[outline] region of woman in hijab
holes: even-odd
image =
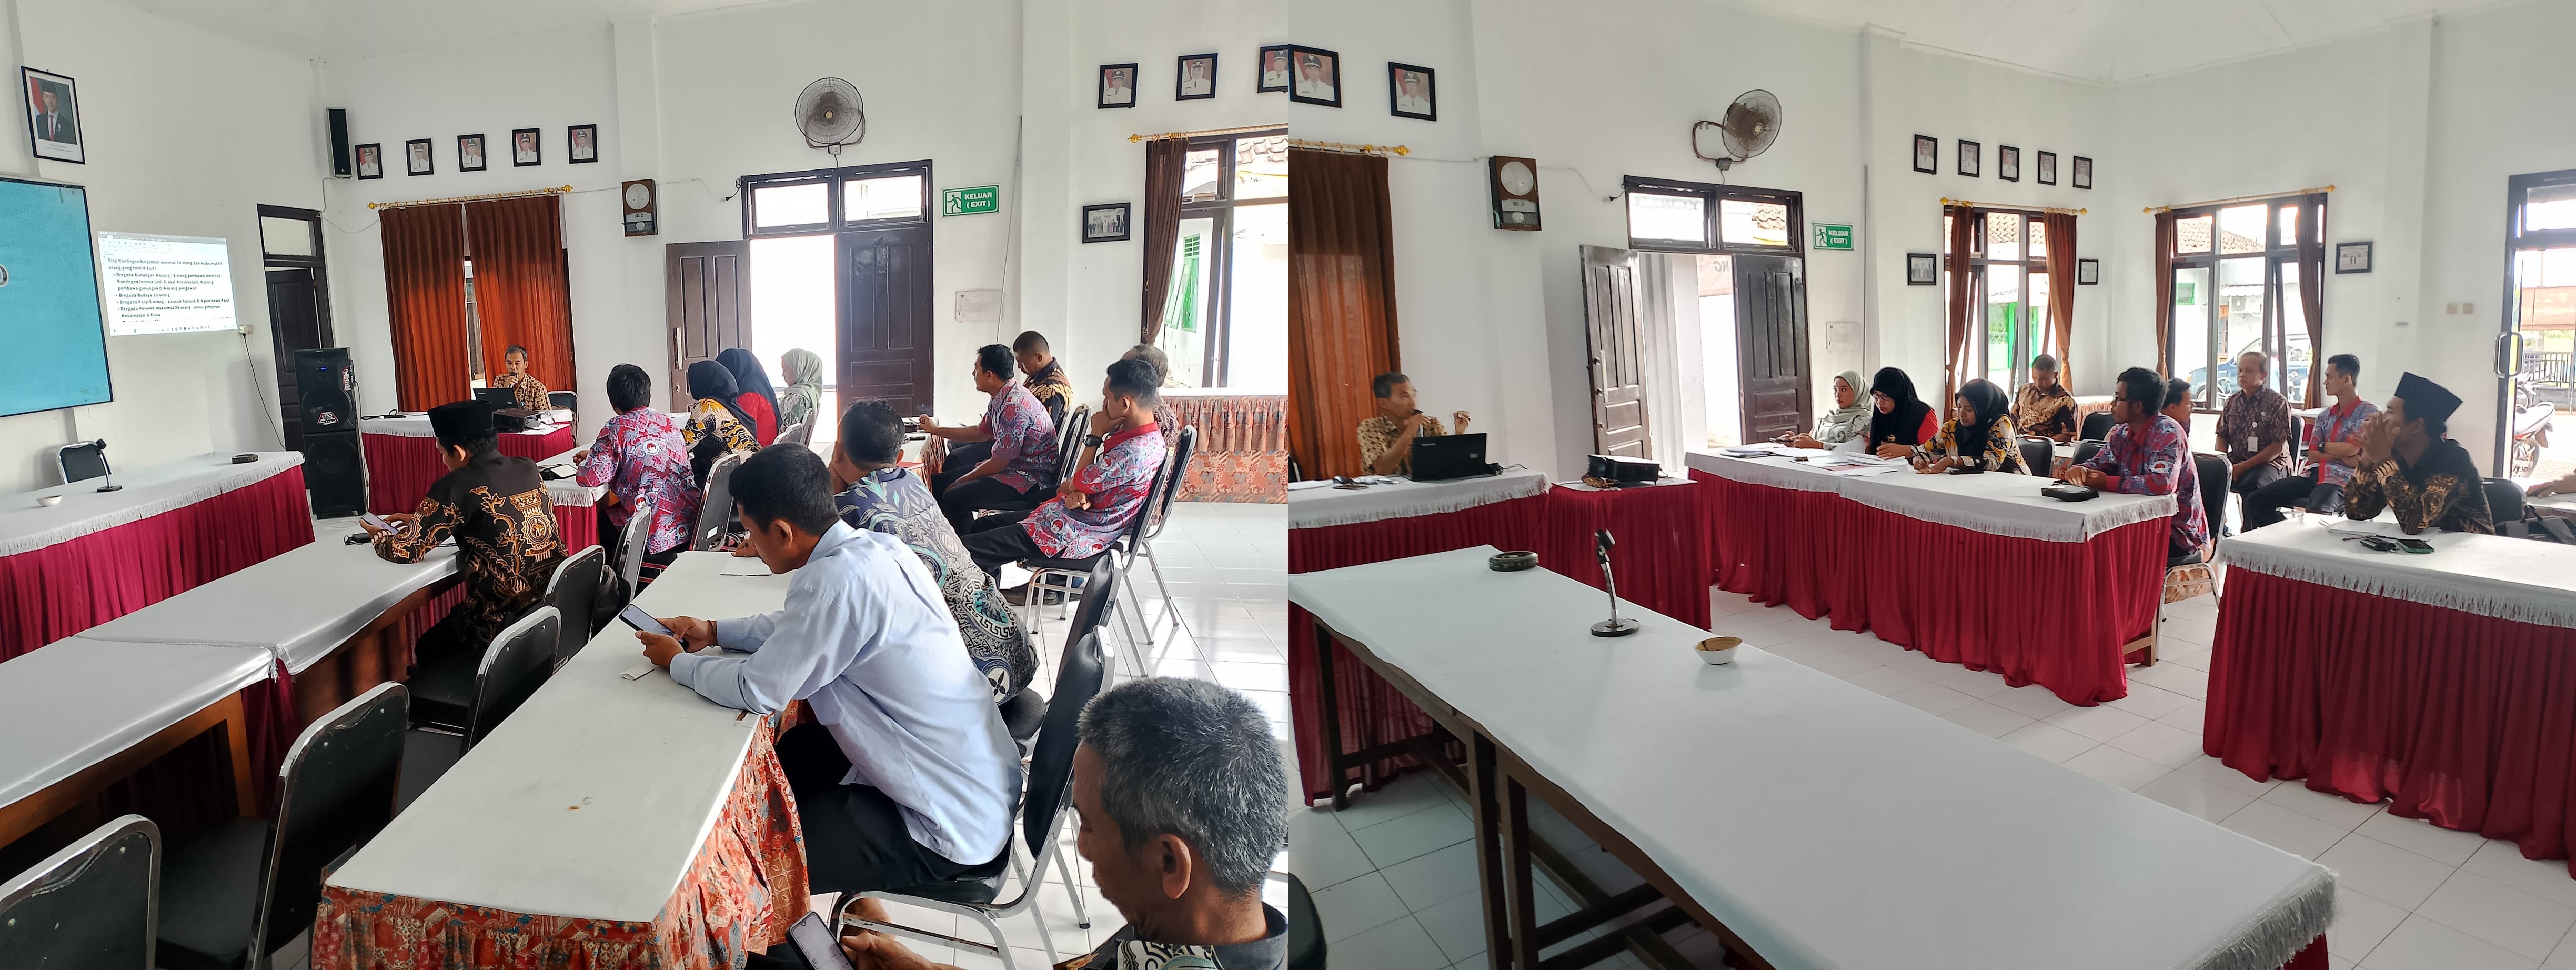
[[[702,360],[691,364],[686,373],[690,394],[697,399],[681,429],[683,443],[689,448],[695,480],[702,487],[714,462],[724,454],[734,452],[747,454],[760,448],[753,434],[750,415],[739,402],[749,396],[739,392],[731,372],[716,360]]]
[[[716,359],[733,377],[739,392],[734,401],[747,416],[745,422],[750,425],[759,444],[764,447],[774,442],[780,426],[778,399],[764,368],[748,349],[732,348],[721,352]]]
[[[1789,436],[1785,441],[1794,447],[1814,449],[1827,449],[1864,435],[1870,430],[1870,418],[1874,410],[1870,403],[1863,400],[1862,382],[1857,370],[1847,370],[1835,377],[1832,387],[1837,407],[1820,416],[1813,433]]]
[[[2000,387],[1985,379],[1975,379],[1962,386],[1953,399],[1953,416],[1934,437],[1913,450],[1912,460],[1921,474],[1938,474],[1958,467],[2029,474],[2021,461],[2018,439],[2009,411],[2011,403]]]
[[[783,376],[790,384],[779,396],[779,424],[783,428],[813,421],[819,407],[824,365],[822,357],[813,351],[799,348],[788,351],[782,358]]]
[[[1906,373],[1896,367],[1883,367],[1874,375],[1870,389],[1874,410],[1870,418],[1869,445],[1879,457],[1891,459],[1910,459],[1916,446],[1938,434],[1939,423],[1934,409],[1917,398],[1914,384]]]

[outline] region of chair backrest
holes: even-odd
[[[559,667],[583,647],[593,632],[591,624],[597,593],[605,566],[606,550],[596,545],[563,560],[553,573],[544,601],[557,611],[561,620],[558,640],[553,659],[554,666]]]
[[[0,883],[0,966],[35,968],[149,970],[154,966],[160,850],[158,826],[142,816],[129,814],[113,820],[16,876]]]
[[[2519,521],[2525,518],[2525,493],[2514,483],[2506,479],[2488,478],[2483,480],[2492,522],[2499,524],[2510,521]]]
[[[1066,636],[1067,641],[1077,640],[1096,629],[1109,615],[1114,608],[1119,576],[1105,555],[1095,563],[1085,582],[1079,604],[1070,622]]]
[[[1168,521],[1174,497],[1184,484],[1188,463],[1194,454],[1198,428],[1189,425],[1180,431],[1176,446],[1172,449],[1132,530],[1130,541],[1131,550],[1139,548],[1159,535]]]
[[[58,462],[65,484],[108,475],[109,467],[104,456],[104,443],[100,439],[63,446],[58,453]]]
[[[1068,398],[1061,393],[1042,400],[1042,406],[1049,416],[1052,425],[1060,431],[1067,426],[1065,421]]]
[[[560,410],[577,411],[578,399],[577,393],[569,391],[549,391],[548,397],[551,408]]]
[[[469,751],[532,695],[555,673],[555,638],[563,634],[563,617],[550,606],[539,606],[492,638],[492,646],[483,652],[483,664],[474,670],[474,703],[465,711],[465,748]]]
[[[650,539],[651,524],[656,510],[649,503],[636,505],[631,517],[620,538],[618,569],[625,597],[631,600],[637,590]]]
[[[810,449],[811,421],[795,423],[782,430],[775,440],[779,442],[793,443]]]
[[[1022,818],[1024,842],[1035,852],[1050,849],[1056,821],[1070,799],[1070,778],[1077,744],[1078,721],[1083,710],[1102,688],[1105,672],[1098,632],[1070,639],[1057,667],[1058,674],[1030,761]]]
[[[2230,493],[2232,466],[2223,456],[2202,454],[2195,457],[2199,496],[2204,505],[2208,533],[2213,539],[2221,534],[2226,505],[2226,498]]]
[[[408,692],[399,684],[385,682],[309,724],[288,750],[280,768],[278,813],[262,882],[263,904],[250,951],[269,954],[312,925],[324,868],[381,831],[394,816],[408,715]]]
[[[1078,405],[1067,418],[1059,421],[1060,441],[1058,478],[1059,482],[1071,476],[1080,457],[1081,437],[1087,433],[1090,408],[1086,405]]]
[[[2080,464],[2092,458],[2103,446],[2104,442],[2096,440],[2081,440],[2077,444],[2070,458],[2070,464]]]
[[[2054,456],[2054,442],[2045,438],[2024,437],[2020,439],[2019,445],[2025,472],[2032,475],[2049,476],[2053,468]]]
[[[727,526],[733,516],[733,500],[730,494],[730,476],[741,463],[742,456],[729,453],[719,458],[711,468],[704,491],[704,501],[688,547],[696,552],[721,548]]]
[[[2085,416],[2081,425],[2080,439],[2091,441],[2102,441],[2107,439],[2107,435],[2115,423],[2115,419],[2109,411],[2097,411]]]
[[[1327,966],[1327,944],[1309,892],[1300,879],[1293,874],[1287,874],[1289,934],[1288,970],[1324,970]]]

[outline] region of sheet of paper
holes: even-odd
[[[721,568],[719,574],[723,576],[768,576],[773,574],[767,565],[758,557],[743,557],[741,558],[729,558]]]

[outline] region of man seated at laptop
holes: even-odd
[[[1082,445],[1097,455],[1065,481],[1056,495],[1030,512],[1008,512],[982,518],[962,540],[977,565],[998,578],[1002,564],[1033,558],[1083,559],[1101,552],[1142,513],[1146,497],[1167,461],[1162,433],[1152,417],[1158,396],[1155,368],[1142,360],[1121,360],[1110,364],[1094,426],[1108,431],[1085,435]]]
[[[1368,474],[1411,475],[1411,445],[1417,437],[1441,436],[1448,433],[1436,418],[1421,412],[1416,405],[1415,391],[1406,375],[1390,371],[1376,376],[1372,387],[1380,413],[1360,422],[1357,432],[1362,461]],[[1469,412],[1461,410],[1453,413],[1457,433],[1466,433],[1470,420]]]

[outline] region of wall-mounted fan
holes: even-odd
[[[811,83],[800,93],[795,110],[797,127],[811,148],[827,149],[837,159],[842,145],[859,143],[864,140],[866,124],[863,99],[856,87],[846,80],[828,76]]]
[[[1761,153],[1776,140],[1781,126],[1782,108],[1776,96],[1766,90],[1756,89],[1740,95],[1727,109],[1720,121],[1697,121],[1691,133],[1696,157],[1715,163],[1722,172]]]

